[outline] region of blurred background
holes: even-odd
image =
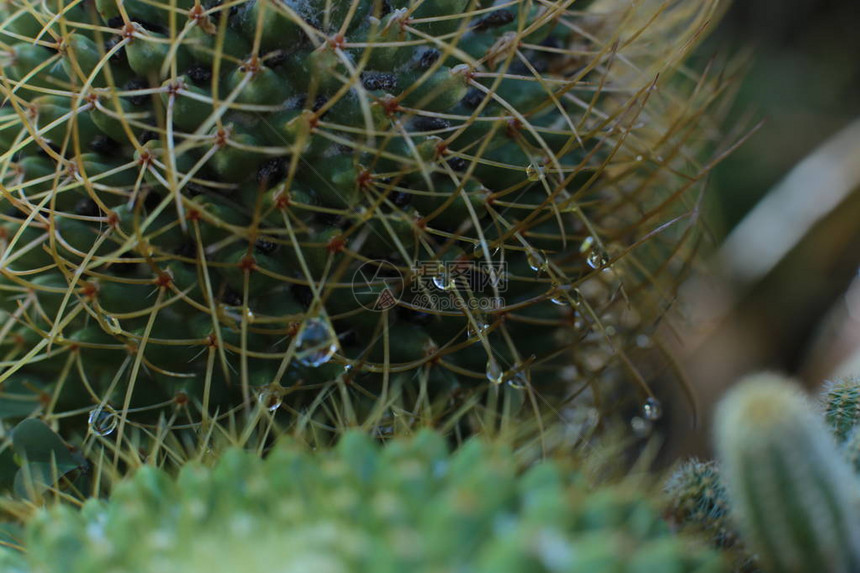
[[[694,431],[690,431],[692,416],[674,416],[669,439],[681,454],[708,455],[711,412],[718,398],[740,375],[765,368],[793,374],[813,393],[824,380],[850,371],[860,375],[860,108],[860,3],[856,0],[736,0],[729,8],[725,18],[698,50],[695,66],[701,70],[708,61],[727,53],[742,53],[747,65],[746,79],[739,89],[729,123],[749,132],[757,127],[746,142],[711,174],[705,222],[710,239],[704,263],[681,291],[679,319],[665,336],[681,358],[698,399],[699,413]]]

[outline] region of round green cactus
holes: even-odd
[[[30,522],[24,539],[25,559],[10,549],[2,557],[27,571],[79,573],[110,569],[139,572],[278,571],[374,572],[462,570],[497,573],[529,571],[603,573],[612,571],[717,573],[727,570],[718,554],[671,533],[652,497],[622,482],[593,488],[581,473],[554,462],[537,463],[521,475],[512,452],[473,439],[451,455],[440,434],[424,430],[411,439],[393,440],[381,449],[364,434],[346,433],[335,450],[312,452],[286,440],[276,446],[265,460],[238,448],[224,452],[213,468],[190,462],[175,479],[150,466],[141,467],[133,477],[117,485],[108,501],[92,499],[79,509],[63,504],[39,511]]]
[[[706,114],[723,89],[717,78],[692,81],[675,71],[719,3],[610,2],[434,0],[140,1],[26,2],[7,0],[0,11],[3,104],[0,110],[0,343],[0,417],[37,415],[71,424],[89,420],[93,433],[123,435],[128,425],[147,427],[163,416],[179,426],[196,426],[261,405],[287,424],[312,426],[321,434],[355,424],[384,425],[387,418],[445,424],[484,404],[488,413],[563,401],[589,387],[634,378],[640,402],[650,393],[628,355],[661,315],[695,237],[700,159],[716,133]]]

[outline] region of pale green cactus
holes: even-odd
[[[763,569],[769,573],[850,573],[860,569],[860,512],[858,508],[858,482],[815,408],[791,382],[778,375],[760,374],[744,380],[720,403],[715,424],[716,444],[731,508],[741,533]]]
[[[150,465],[140,468],[133,477],[117,485],[109,500],[90,499],[79,509],[63,504],[40,510],[29,523],[23,544],[31,573],[88,573],[107,570],[141,573],[224,573],[242,570],[251,573],[315,571],[327,573],[469,571],[484,573],[562,572],[579,573],[719,573],[728,571],[720,555],[689,539],[672,535],[655,501],[646,491],[624,483],[591,485],[584,475],[563,462],[542,462],[521,473],[511,450],[473,440],[449,455],[443,437],[424,430],[411,439],[396,439],[381,448],[365,435],[346,434],[335,450],[314,452],[283,439],[264,460],[238,448],[224,452],[213,468],[190,462],[175,479]],[[11,548],[4,555],[8,562],[24,563]]]

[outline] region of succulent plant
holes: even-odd
[[[729,520],[729,506],[726,492],[720,476],[718,464],[713,461],[702,461],[694,459],[685,462],[672,474],[666,484],[665,489],[672,505],[671,517],[679,524],[690,524],[702,527],[707,535],[717,547],[727,547],[733,545],[735,541],[734,529]]]
[[[738,571],[755,570],[756,565],[767,573],[802,573],[813,571],[836,573],[856,571],[860,563],[860,508],[857,504],[859,491],[856,421],[848,404],[857,393],[860,379],[848,378],[828,383],[822,395],[823,420],[819,412],[789,379],[773,374],[758,374],[743,380],[719,405],[715,433],[720,465],[689,462],[681,467],[667,485],[673,516],[680,523],[705,532],[717,547],[734,546],[739,536],[750,555],[737,561]]]
[[[834,440],[819,417],[802,394],[780,376],[764,374],[746,380],[721,404],[716,424],[716,440],[731,501],[741,529],[766,570],[776,573],[798,573],[810,571],[845,572],[856,571],[860,565],[860,516],[855,505],[858,493],[857,478],[839,453]]]
[[[698,233],[696,199],[708,152],[720,136],[710,115],[718,116],[725,80],[679,73],[680,65],[719,3],[618,2],[431,0],[142,1],[29,2],[6,0],[0,13],[3,105],[0,109],[0,347],[0,415],[8,420],[36,414],[62,426],[123,439],[129,426],[149,429],[162,417],[178,427],[205,428],[209,421],[249,411],[273,411],[282,423],[327,435],[345,426],[452,425],[467,412],[488,413],[469,422],[478,429],[500,411],[556,409],[588,387],[607,393],[615,382],[635,380],[640,403],[651,393],[630,357],[664,311]]]
[[[675,530],[704,539],[714,548],[720,550],[731,563],[731,570],[737,573],[754,573],[760,571],[755,560],[744,545],[732,516],[729,497],[717,462],[691,459],[684,462],[674,471],[666,482],[664,490],[667,500],[667,515]]]
[[[844,442],[852,432],[860,419],[860,379],[849,377],[828,382],[824,388],[821,398],[825,413],[825,420],[831,428],[834,435],[839,442]]]
[[[265,460],[240,448],[225,451],[213,467],[194,462],[186,464],[175,479],[156,467],[146,466],[115,487],[109,500],[91,499],[78,508],[63,503],[36,512],[24,534],[25,557],[11,549],[0,552],[0,563],[27,571],[76,573],[107,569],[134,572],[275,571],[377,572],[463,570],[494,573],[535,571],[558,572],[726,572],[720,554],[670,532],[653,497],[626,482],[593,486],[584,474],[563,461],[538,463],[522,473],[511,450],[472,439],[450,455],[440,434],[425,429],[410,439],[397,438],[381,448],[364,434],[346,433],[336,448],[311,452],[287,438],[275,446]]]

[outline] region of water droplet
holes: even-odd
[[[118,319],[111,315],[103,313],[101,316],[104,325],[107,330],[110,334],[117,335],[122,334],[123,330]]]
[[[559,306],[568,306],[569,302],[567,298],[563,292],[557,292],[551,296],[551,302]]]
[[[434,285],[440,290],[449,291],[455,288],[456,284],[454,279],[447,271],[441,270],[431,278]]]
[[[222,317],[228,318],[231,322],[228,326],[238,329],[243,321],[243,306],[237,306],[219,305],[219,310]],[[250,324],[254,322],[255,316],[249,307],[244,310],[244,318],[246,322]],[[229,322],[225,320],[224,323]]]
[[[336,338],[326,319],[316,316],[305,321],[295,348],[297,360],[303,365],[317,367],[328,362],[337,351],[337,343]]]
[[[642,407],[642,412],[645,419],[649,421],[655,421],[661,419],[663,412],[662,405],[659,400],[653,397],[648,397]]]
[[[547,262],[545,257],[535,249],[530,247],[526,249],[527,262],[533,271],[540,272],[547,268]]]
[[[640,437],[644,437],[648,436],[651,432],[652,426],[651,422],[638,416],[632,418],[630,424],[633,431],[636,436]]]
[[[245,323],[250,324],[255,321],[255,317],[250,308],[245,308],[243,314],[243,306],[232,306],[223,304],[219,304],[217,308],[218,317],[221,324],[233,331],[238,332],[241,328],[244,316]]]
[[[545,176],[545,172],[543,166],[536,162],[533,162],[528,165],[526,169],[526,174],[529,181],[536,182],[542,180]]]
[[[467,330],[467,334],[468,338],[476,338],[488,330],[489,324],[479,319],[476,319],[475,323],[470,322]]]
[[[596,246],[594,246],[589,252],[586,259],[587,264],[593,269],[597,269],[606,266],[610,260],[609,255],[602,249]]]
[[[487,363],[486,370],[486,375],[488,380],[492,383],[498,385],[503,382],[505,373],[504,372],[498,363],[494,358],[490,358]]]
[[[264,408],[271,412],[275,412],[282,404],[282,392],[275,388],[268,386],[266,386],[258,393],[257,398],[259,404]]]
[[[579,290],[568,285],[561,286],[558,286],[550,292],[550,298],[551,302],[559,306],[568,306],[579,307],[582,301],[582,296]]]
[[[118,418],[114,411],[106,407],[98,407],[90,411],[88,418],[88,423],[90,431],[94,434],[100,436],[106,436],[112,433],[118,425]]]
[[[562,306],[568,306],[569,304],[566,291],[569,287],[559,285],[555,285],[553,289],[550,292],[550,298],[551,302],[557,305]]]
[[[523,370],[519,370],[507,379],[507,383],[509,387],[520,390],[528,387],[529,382],[527,373]]]
[[[589,236],[581,243],[579,251],[586,255],[586,261],[589,266],[594,269],[600,268],[605,266],[610,263],[610,258],[607,252],[598,244],[594,237]]]

